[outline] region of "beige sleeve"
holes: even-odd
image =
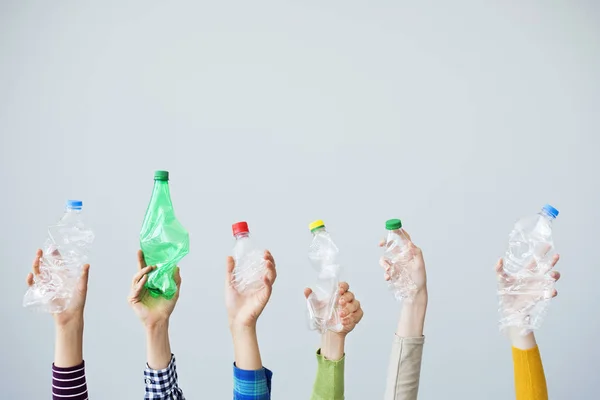
[[[388,370],[387,385],[384,400],[416,400],[418,393],[422,356],[424,341],[424,337],[408,338],[402,338],[395,335],[391,353],[390,362]]]

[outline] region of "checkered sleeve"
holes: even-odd
[[[145,382],[145,395],[144,399],[165,400],[185,400],[182,390],[178,387],[178,377],[176,369],[175,357],[171,354],[171,360],[169,364],[165,369],[157,370],[153,370],[147,364],[144,372]]]
[[[263,368],[259,370],[243,370],[236,367],[234,362],[234,383],[233,400],[270,400],[272,372],[266,368]]]

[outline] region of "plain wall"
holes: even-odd
[[[232,347],[223,303],[224,259],[232,248],[231,223],[246,219],[256,239],[275,254],[279,274],[272,298],[258,323],[263,363],[274,371],[273,399],[304,400],[309,397],[316,369],[317,334],[307,330],[303,289],[315,277],[307,259],[310,221],[323,218],[342,251],[343,276],[364,306],[365,318],[347,340],[346,391],[348,400],[382,399],[389,352],[400,308],[383,281],[377,244],[388,218],[399,217],[425,254],[430,293],[420,399],[508,399],[514,396],[510,345],[498,329],[494,269],[514,220],[550,202],[562,212],[555,224],[555,243],[562,258],[557,268],[563,275],[544,327],[537,333],[552,399],[596,399],[600,334],[598,246],[600,146],[600,5],[592,1],[234,1],[0,1],[0,161],[2,226],[0,230],[1,264],[0,397],[13,400],[49,398],[53,341],[52,317],[23,310],[24,281],[35,251],[45,240],[46,226],[59,219],[66,198],[83,199],[88,223],[96,233],[86,314],[85,356],[90,397],[97,400],[143,398],[144,330],[126,301],[136,258],[139,231],[152,188],[154,169],[170,170],[173,201],[179,219],[190,230],[191,252],[181,263],[182,295],[171,322],[171,337],[181,384],[187,399],[229,399],[232,391]]]

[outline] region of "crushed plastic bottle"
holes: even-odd
[[[81,274],[83,265],[87,263],[89,248],[95,238],[92,231],[86,228],[82,220],[82,212],[83,202],[76,200],[68,200],[66,206],[65,213],[58,223],[48,228],[48,238],[43,247],[43,255],[40,261],[40,274],[34,277],[34,283],[27,291],[23,300],[23,306],[38,311],[52,313],[60,313],[67,309]]]
[[[382,265],[390,276],[389,287],[393,292],[396,300],[406,300],[410,301],[414,298],[417,287],[411,277],[413,259],[413,255],[408,246],[409,240],[405,232],[402,228],[402,222],[398,219],[391,219],[386,222],[387,235],[384,253],[382,257]]]
[[[176,218],[172,204],[168,182],[170,177],[168,171],[156,171],[154,175],[154,187],[150,202],[146,212],[140,235],[140,244],[147,265],[158,267],[149,274],[145,286],[153,297],[161,296],[169,300],[175,295],[177,288],[173,275],[178,263],[189,251],[189,234]]]
[[[339,332],[343,328],[340,316],[338,303],[339,297],[338,286],[339,288],[339,280],[340,266],[338,258],[339,250],[328,233],[322,220],[318,220],[310,223],[309,228],[313,235],[313,239],[309,249],[309,258],[318,275],[315,285],[311,287],[312,291],[307,300],[307,304],[309,319],[309,328],[313,330],[317,330],[321,333],[328,331]]]
[[[512,231],[509,236],[509,241],[503,265],[503,270],[499,277],[500,321],[499,325],[501,330],[511,327],[520,328],[521,334],[526,334],[540,327],[548,308],[555,282],[549,273],[552,267],[552,260],[555,254],[552,233],[553,222],[559,214],[558,210],[546,204],[538,214],[522,218],[516,222]]]
[[[264,250],[260,249],[254,242],[250,236],[248,225],[246,222],[242,221],[232,225],[233,236],[236,240],[233,251],[235,263],[235,267],[233,273],[233,280],[232,284],[237,290],[240,293],[255,291],[260,289],[264,286],[263,277],[266,271],[265,269]]]

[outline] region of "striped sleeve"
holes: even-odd
[[[83,361],[82,363],[76,366],[67,368],[57,367],[53,364],[52,369],[53,376],[52,383],[52,400],[88,400],[88,394],[85,373],[85,365]]]

